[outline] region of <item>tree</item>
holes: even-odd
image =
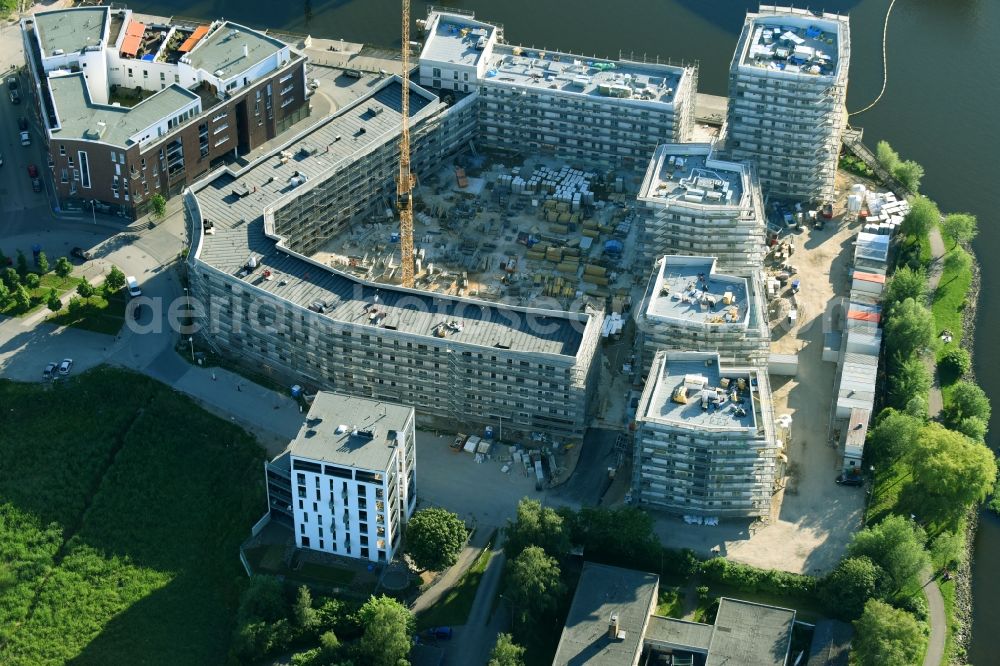
[[[898,515],[891,515],[878,524],[866,528],[855,534],[848,548],[849,557],[866,557],[888,574],[891,591],[896,592],[918,582],[919,573],[930,562],[924,546],[926,539],[923,529],[909,519]]]
[[[961,243],[965,243],[972,240],[978,234],[977,219],[974,215],[967,213],[954,213],[946,216],[941,223],[941,227],[944,234],[952,238],[953,242],[953,248]]]
[[[275,577],[263,575],[256,575],[251,578],[247,587],[241,595],[237,614],[238,624],[245,624],[255,620],[261,620],[265,622],[275,622],[287,615],[287,604],[282,583]]]
[[[560,576],[560,569],[556,559],[548,556],[542,548],[537,546],[528,546],[510,564],[507,572],[506,595],[519,611],[522,622],[537,620],[555,611],[564,589]]]
[[[662,547],[653,529],[653,520],[649,513],[635,507],[628,506],[614,509],[584,507],[577,514],[572,532],[573,542],[582,546],[589,559],[600,562],[620,566],[644,567],[648,570],[654,570],[662,564]]]
[[[565,518],[552,508],[542,506],[540,501],[524,498],[518,502],[516,521],[508,521],[505,531],[505,554],[509,559],[513,559],[529,546],[540,546],[547,554],[560,559],[570,551],[569,526]]]
[[[28,265],[26,257],[21,250],[17,250],[16,262],[17,272],[22,279],[28,274]]]
[[[47,307],[53,312],[59,312],[62,308],[62,302],[55,289],[54,288],[49,291],[47,298]]]
[[[936,204],[925,196],[915,196],[911,202],[911,207],[904,219],[901,229],[905,234],[911,237],[922,237],[927,235],[930,231],[941,219],[941,214]]]
[[[406,527],[406,552],[421,569],[440,570],[450,567],[456,562],[467,537],[467,531],[464,524],[456,514],[440,508],[427,508],[416,512],[411,518]]]
[[[0,280],[0,308],[5,307],[10,297],[10,291],[6,283]]]
[[[57,260],[54,270],[58,277],[65,279],[72,273],[73,267],[67,257],[63,256]]]
[[[914,417],[924,423],[929,419],[929,403],[927,394],[917,394],[910,397],[907,401],[904,410],[905,414]]]
[[[909,359],[918,356],[934,343],[934,319],[930,310],[909,297],[893,309],[884,325],[884,330],[887,350],[903,359]]]
[[[513,637],[508,633],[502,633],[498,635],[496,643],[490,655],[488,666],[524,666],[524,659],[525,649],[513,642]]]
[[[30,294],[24,285],[18,285],[16,289],[13,293],[13,297],[17,310],[22,312],[28,310],[31,305],[31,299]]]
[[[309,632],[313,630],[317,627],[319,620],[318,613],[312,606],[312,598],[308,587],[303,585],[298,588],[296,599],[292,607],[292,618],[295,626],[304,632]]]
[[[95,292],[94,286],[85,280],[77,285],[76,291],[79,296],[85,299],[90,298]]]
[[[105,279],[105,287],[110,293],[114,293],[123,288],[125,284],[125,274],[116,266],[112,266],[112,267]]]
[[[37,289],[40,284],[40,278],[37,274],[28,272],[28,274],[24,276],[23,283],[28,289]]]
[[[924,168],[917,162],[911,160],[907,160],[900,163],[893,171],[893,176],[909,190],[914,193],[918,192],[921,181],[924,175]]]
[[[150,198],[150,202],[152,209],[153,216],[157,219],[164,219],[166,212],[166,200],[162,194],[157,193]]]
[[[919,434],[924,424],[922,420],[911,415],[891,408],[887,408],[881,412],[874,427],[869,434],[869,444],[866,448],[865,455],[871,455],[874,463],[879,466],[890,464],[899,459],[908,451]]]
[[[68,301],[67,308],[70,314],[74,315],[80,311],[83,306],[83,301],[78,297],[74,296]]]
[[[878,590],[884,586],[886,573],[866,556],[844,558],[820,583],[818,590],[819,599],[829,614],[843,620],[850,621],[860,616],[868,599],[874,596]]]
[[[932,540],[930,548],[931,557],[935,566],[942,568],[949,568],[960,565],[963,561],[965,556],[965,541],[962,532],[943,531]]]
[[[865,606],[864,611],[860,618],[854,622],[855,636],[852,642],[852,655],[860,666],[911,666],[919,662],[924,650],[925,636],[921,627],[913,616],[905,611],[897,609],[879,600],[872,599]]]
[[[971,272],[972,260],[971,256],[964,248],[958,247],[949,251],[944,257],[944,269],[953,275],[959,275]]]
[[[950,401],[943,411],[943,422],[950,427],[955,427],[965,419],[971,417],[976,417],[988,423],[991,416],[991,405],[988,397],[981,387],[971,381],[964,380],[955,383],[952,389]]]
[[[888,311],[894,306],[910,298],[921,304],[925,303],[928,290],[927,276],[922,268],[915,270],[906,265],[897,269],[886,285],[883,295],[883,303]]]
[[[973,416],[964,418],[954,426],[955,430],[976,441],[984,442],[986,434],[988,430],[988,423],[981,418]]]
[[[915,446],[910,464],[914,483],[910,486],[911,492],[906,493],[905,501],[927,519],[941,521],[955,519],[965,511],[968,506],[983,501],[992,488],[997,474],[995,458],[991,450],[981,443],[973,440],[961,433],[949,430],[936,423],[932,423],[923,428]]]
[[[881,140],[876,145],[876,159],[881,166],[891,173],[897,168],[901,161],[899,155],[891,146],[887,141]]]
[[[911,399],[915,396],[927,396],[933,382],[930,373],[920,357],[912,356],[901,358],[896,356],[892,365],[891,381],[888,386],[888,396],[890,405],[897,408],[905,408]]]
[[[362,663],[374,666],[395,666],[409,654],[411,643],[411,637],[414,631],[414,620],[410,611],[396,600],[383,595],[379,597],[371,597],[359,610],[358,615],[364,632],[357,646]]]
[[[21,282],[20,276],[15,269],[9,267],[4,270],[2,279],[5,285],[9,290],[14,291]]]
[[[45,252],[40,252],[38,256],[37,264],[37,268],[40,275],[43,275],[49,272],[50,268],[48,260]]]
[[[943,353],[938,363],[939,370],[948,383],[967,374],[971,370],[972,364],[971,356],[968,351],[960,347],[952,347]]]

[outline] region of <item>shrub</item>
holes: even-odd
[[[971,370],[972,364],[972,360],[968,351],[960,347],[952,347],[945,352],[939,361],[938,366],[942,382],[950,384],[965,375]]]

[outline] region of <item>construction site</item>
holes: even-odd
[[[587,301],[620,314],[631,300],[630,287],[647,278],[651,267],[637,261],[635,193],[640,173],[624,170],[594,171],[538,155],[519,162],[473,151],[461,155],[414,188],[415,287],[432,292],[528,305],[545,296],[560,308],[578,310]],[[312,258],[361,279],[395,284],[400,282],[400,233],[394,219],[370,219],[330,239]]]

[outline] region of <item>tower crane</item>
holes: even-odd
[[[413,197],[414,177],[411,170],[409,119],[410,21],[410,0],[402,0],[402,23],[401,27],[402,39],[402,65],[401,126],[399,168],[397,179],[397,205],[400,223],[400,240],[402,283],[404,287],[414,287]]]

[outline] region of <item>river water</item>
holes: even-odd
[[[969,211],[979,216],[981,232],[974,245],[982,263],[983,288],[977,317],[976,374],[989,395],[997,395],[1000,377],[988,372],[998,363],[998,353],[988,341],[992,329],[1000,324],[1000,310],[991,306],[991,287],[1000,284],[1000,266],[989,259],[1000,247],[1000,231],[991,218],[1000,176],[1000,125],[995,119],[1000,103],[1000,79],[994,69],[1000,61],[1000,3],[996,0],[897,0],[889,25],[889,86],[883,101],[871,111],[851,119],[853,125],[864,127],[866,142],[872,147],[880,138],[889,141],[905,159],[915,159],[927,169],[922,190],[947,211]],[[727,70],[746,9],[757,6],[745,0],[511,0],[500,2],[486,0],[444,1],[437,4],[475,11],[481,18],[504,24],[508,42],[598,56],[653,57],[700,61],[699,91],[726,95]],[[256,27],[267,27],[384,46],[399,46],[399,0],[132,0],[128,6],[139,12],[207,18],[222,17]],[[883,85],[881,56],[883,19],[890,0],[825,0],[815,5],[851,15],[852,49],[848,106],[851,111],[867,106]],[[1000,521],[984,513],[977,538],[973,582],[975,599],[971,661],[978,664],[993,663],[1000,629],[1000,576],[995,576],[989,562],[1000,557]],[[995,449],[1000,441],[1000,421],[996,421],[988,442]],[[423,17],[427,3],[413,2],[413,17]]]

